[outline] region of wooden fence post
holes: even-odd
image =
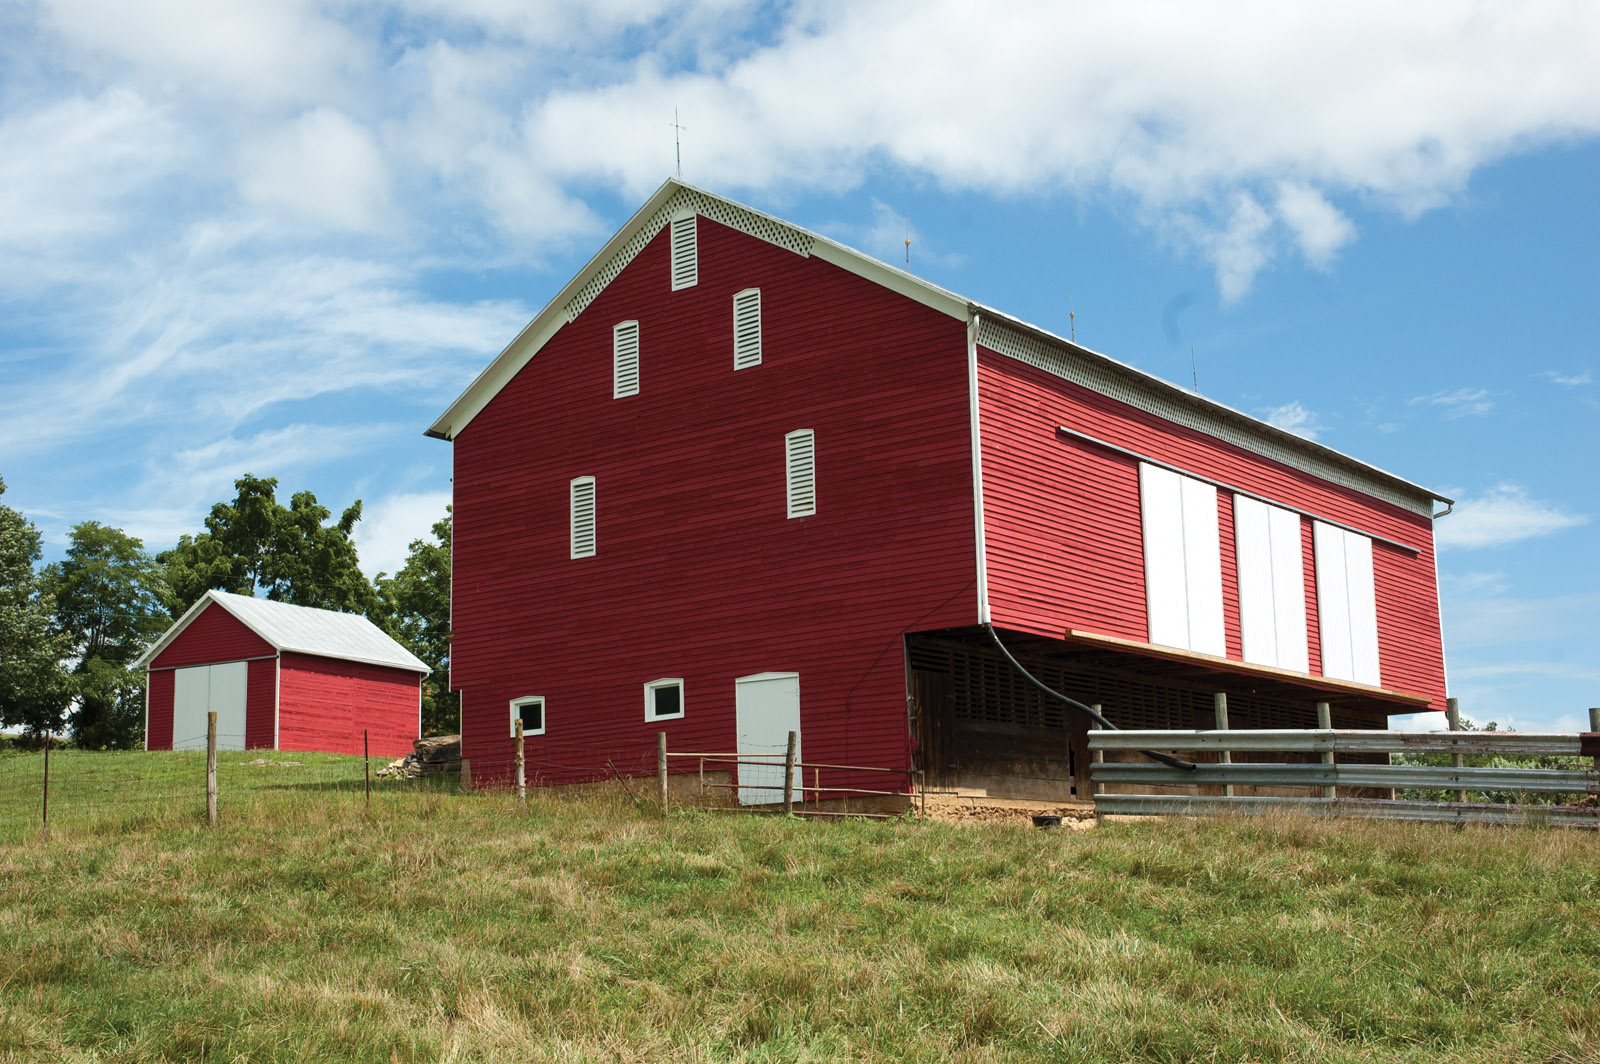
[[[365,803],[370,809],[371,783],[369,729],[363,729],[363,748],[365,779]]]
[[[524,724],[519,714],[515,724],[515,783],[518,802],[526,804],[525,750],[524,745]]]
[[[1589,715],[1590,732],[1600,733],[1600,707],[1590,707],[1588,711]],[[1600,774],[1600,755],[1595,755],[1593,769]],[[1600,827],[1599,823],[1596,827]]]
[[[666,816],[668,811],[668,771],[667,738],[665,731],[660,731],[658,735],[657,749],[658,761],[658,801],[662,816]]]
[[[1452,732],[1457,732],[1461,730],[1461,726],[1459,710],[1459,702],[1457,698],[1451,697],[1447,699],[1447,721],[1448,729]],[[1451,763],[1453,767],[1459,769],[1464,767],[1464,754],[1455,751],[1451,756]],[[1467,792],[1463,789],[1457,789],[1456,796],[1458,802],[1467,802]]]
[[[209,711],[207,717],[206,797],[207,813],[209,825],[214,828],[218,824],[216,768],[217,764],[217,711]]]
[[[1224,692],[1215,692],[1214,697],[1215,727],[1219,730],[1225,731],[1229,729],[1227,697]],[[1225,749],[1220,751],[1218,760],[1220,764],[1231,764],[1231,751]],[[1234,796],[1234,785],[1230,783],[1224,785],[1223,792],[1224,796],[1229,797]]]
[[[1103,750],[1096,749],[1091,752],[1091,799],[1097,798],[1103,791],[1103,784],[1093,778],[1093,766],[1103,764],[1105,759]],[[1099,722],[1092,720],[1089,725],[1091,730],[1098,731],[1103,730]],[[1090,706],[1096,713],[1103,715],[1102,704],[1095,703]],[[1099,818],[1098,802],[1095,816]]]
[[[791,815],[793,811],[793,793],[797,739],[797,733],[789,730],[785,757],[784,776],[783,809],[784,815]]]
[[[1316,705],[1318,728],[1322,730],[1331,730],[1331,708],[1329,703],[1319,701]],[[1330,766],[1334,764],[1334,753],[1330,750],[1322,752],[1321,759],[1322,763]],[[1334,798],[1337,790],[1331,785],[1325,785],[1323,789],[1323,798]]]

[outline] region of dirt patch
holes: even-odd
[[[1095,823],[1093,805],[1085,803],[1066,803],[996,798],[978,795],[930,795],[926,797],[926,819],[952,823],[982,823],[1007,822],[1029,825],[1035,815],[1061,817],[1060,830],[1080,830],[1093,827]]]

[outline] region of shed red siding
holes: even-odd
[[[194,666],[272,656],[276,654],[275,648],[213,601],[193,618],[185,628],[150,664],[151,669]]]
[[[286,651],[282,656],[278,749],[354,754],[363,753],[363,729],[369,733],[370,753],[393,758],[410,752],[419,733],[419,674],[409,671]]]
[[[1374,541],[1382,686],[1427,695],[1442,709],[1445,689],[1430,519],[1175,424],[986,349],[979,350],[986,544],[992,612],[995,624],[1054,636],[1071,627],[1145,642],[1148,636],[1142,557],[1137,461],[1056,432],[1062,425],[1156,460],[1420,549],[1413,555]],[[1231,495],[1219,496],[1228,656],[1240,656]],[[1320,672],[1309,522],[1303,522],[1313,672]]]
[[[276,732],[277,686],[279,661],[275,658],[255,660],[248,662],[247,683],[246,748],[271,748],[275,746]]]
[[[803,755],[808,760],[904,767],[910,763],[901,635],[907,631],[973,623],[977,618],[964,324],[820,260],[802,257],[700,217],[698,285],[669,292],[667,232],[660,232],[579,317],[563,327],[456,439],[452,685],[463,691],[463,751],[479,781],[504,775],[510,761],[509,699],[544,695],[547,734],[528,739],[529,776],[553,782],[580,777],[611,759],[624,771],[654,770],[654,734],[664,729],[674,749],[732,750],[735,740],[735,678],[769,670],[800,675]],[[816,431],[817,514],[796,520],[785,517],[784,435],[802,427]],[[735,372],[732,363],[732,295],[750,286],[762,289],[763,364]],[[597,555],[570,560],[568,484],[579,475],[597,478]],[[612,327],[629,318],[640,321],[640,395],[612,399]],[[647,723],[642,685],[662,677],[685,678],[685,717]]]
[[[173,739],[174,673],[170,670],[149,672],[148,676],[146,738],[146,749],[153,750],[171,749]]]

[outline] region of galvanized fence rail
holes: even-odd
[[[1141,815],[1255,813],[1291,810],[1372,818],[1600,827],[1600,815],[1592,806],[1414,801],[1340,795],[1338,789],[1423,789],[1541,794],[1600,795],[1600,733],[1416,732],[1317,729],[1311,730],[1186,730],[1092,731],[1089,736],[1096,815]],[[1452,755],[1485,754],[1508,758],[1555,755],[1574,759],[1568,767],[1523,767],[1357,763],[1339,763],[1336,756],[1381,754],[1420,753]],[[1193,771],[1151,762],[1103,759],[1107,753],[1155,749],[1219,760],[1196,763]],[[1322,755],[1319,761],[1229,763],[1228,755],[1236,753]],[[1304,790],[1310,796],[1234,794],[1241,787]],[[1106,785],[1137,786],[1134,793],[1105,793]],[[1183,793],[1159,792],[1153,788],[1182,788]],[[1595,758],[1586,768],[1577,758]]]

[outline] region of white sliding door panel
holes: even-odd
[[[1184,561],[1183,524],[1180,477],[1172,472],[1142,463],[1140,469],[1141,512],[1147,597],[1149,641],[1156,644],[1187,648],[1189,639],[1187,588]]]
[[[792,731],[796,734],[796,761],[801,761],[800,732],[800,699],[799,676],[794,673],[763,673],[736,679],[736,743],[739,756],[764,759],[737,765],[738,801],[743,805],[779,803],[783,800],[784,766],[782,759],[786,750],[788,734]],[[792,798],[797,801],[802,800],[801,779],[795,778]]]
[[[207,744],[207,714],[209,710],[209,666],[176,669],[174,677],[173,749],[205,749]]]
[[[1226,647],[1223,617],[1220,551],[1217,512],[1217,490],[1214,486],[1186,477],[1180,477],[1183,518],[1183,540],[1189,627],[1188,649],[1225,657]]]
[[[1380,678],[1374,572],[1371,540],[1367,537],[1345,532],[1345,565],[1348,593],[1352,666],[1352,680],[1378,686]]]
[[[1343,530],[1317,522],[1314,526],[1314,544],[1323,675],[1353,680],[1353,661],[1350,636],[1350,621],[1343,538]]]
[[[1271,546],[1271,567],[1278,667],[1303,672],[1309,672],[1309,662],[1303,563],[1302,530],[1301,517],[1294,512],[1275,507],[1264,507],[1267,513]]]
[[[218,749],[245,750],[246,705],[248,664],[241,661],[210,666],[210,709],[217,712]]]
[[[1234,513],[1242,646],[1244,661],[1272,665],[1278,665],[1277,628],[1268,507],[1261,502],[1239,495],[1234,495]]]

